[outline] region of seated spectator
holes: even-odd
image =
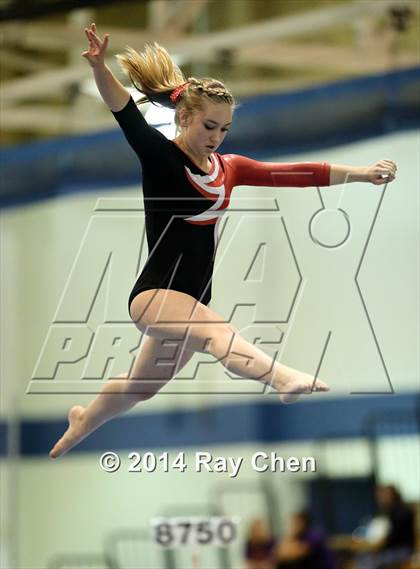
[[[246,564],[247,569],[273,569],[272,558],[275,541],[267,521],[262,518],[256,518],[251,523],[246,544],[246,551],[245,553],[247,565]]]
[[[357,565],[358,569],[397,569],[401,564],[409,561],[413,554],[415,549],[415,522],[414,513],[410,507],[404,503],[398,490],[393,485],[377,486],[375,495],[380,515],[386,518],[387,523],[384,536],[376,541],[370,544],[371,552],[361,555]]]
[[[328,549],[322,532],[311,527],[311,523],[310,518],[307,512],[300,512],[292,515],[289,535],[286,536],[278,542],[275,552],[275,569],[335,569],[335,564],[333,555]]]

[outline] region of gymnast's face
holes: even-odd
[[[181,118],[181,125],[185,140],[193,152],[204,157],[216,151],[224,139],[229,129],[232,122],[233,109],[228,103],[217,103],[205,102],[203,109],[194,112]]]

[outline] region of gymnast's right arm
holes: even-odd
[[[109,35],[106,33],[102,41],[96,33],[96,26],[93,22],[90,27],[84,29],[89,42],[89,49],[81,54],[86,58],[92,68],[97,87],[104,101],[112,112],[117,112],[123,109],[129,101],[130,95],[129,91],[122,85],[105,63],[105,55],[108,44]]]
[[[89,49],[82,53],[92,67],[97,87],[103,99],[113,114],[130,145],[142,162],[153,156],[160,149],[162,134],[148,124],[128,91],[113,74],[104,61],[109,35],[105,34],[103,41],[96,33],[96,26],[92,23],[89,28],[84,29],[89,42]]]

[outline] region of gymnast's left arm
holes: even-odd
[[[244,185],[255,186],[282,187],[295,187],[330,186],[330,164],[313,162],[287,163],[262,162],[239,155],[231,154],[223,155],[223,162],[227,168],[231,187]]]
[[[377,185],[381,185],[394,180],[396,176],[397,167],[396,163],[390,160],[380,160],[372,166],[366,167],[349,166],[332,164],[330,170],[330,185],[343,184],[350,182],[369,182]]]
[[[371,182],[375,184],[381,184],[395,179],[396,166],[394,162],[386,160],[381,161],[370,167],[357,167],[315,162],[279,163],[258,161],[239,155],[229,154],[223,156],[223,161],[228,168],[232,181],[231,186],[250,185],[250,186],[293,187],[329,186],[351,182]]]

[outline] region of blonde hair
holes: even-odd
[[[141,92],[144,96],[139,103],[148,101],[176,109],[175,122],[179,127],[179,112],[183,107],[189,113],[203,109],[206,100],[213,103],[226,103],[234,108],[236,104],[233,96],[222,82],[210,77],[206,77],[198,79],[194,77],[185,78],[181,70],[175,63],[164,47],[155,42],[151,44],[146,44],[143,52],[139,53],[130,47],[126,48],[125,54],[118,54],[116,57],[123,71],[130,79],[135,88]],[[176,102],[171,101],[171,95],[173,90],[182,86],[186,87],[178,96]]]

